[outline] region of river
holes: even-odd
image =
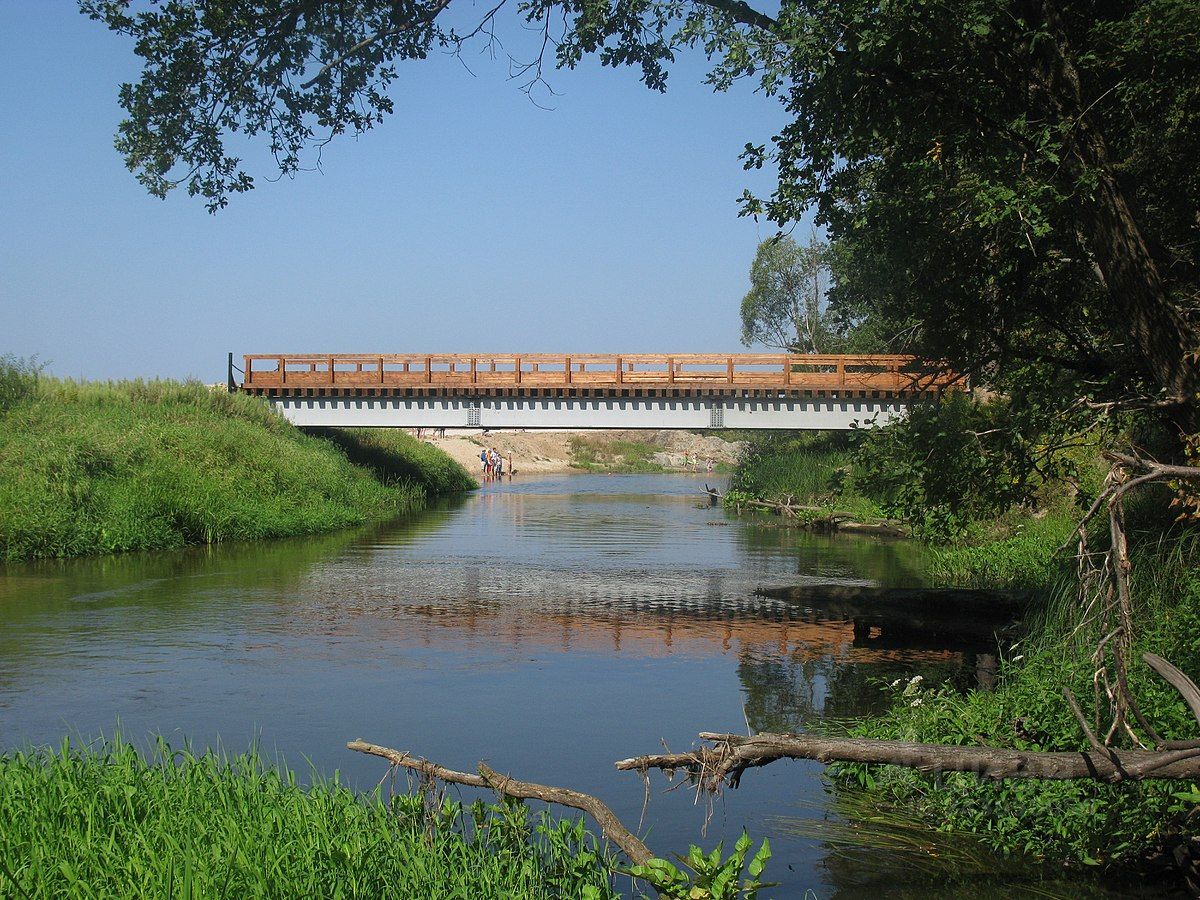
[[[0,567],[0,747],[60,742],[65,734],[90,737],[119,728],[133,740],[158,732],[173,741],[243,750],[253,740],[300,769],[311,763],[366,788],[380,780],[385,764],[343,749],[346,740],[361,738],[422,754],[452,768],[471,769],[479,758],[518,777],[598,794],[630,826],[637,824],[644,800],[641,779],[612,768],[618,758],[691,746],[698,731],[796,730],[817,719],[861,715],[881,707],[875,680],[921,675],[971,685],[991,677],[987,646],[890,633],[754,594],[757,588],[828,582],[912,586],[923,577],[920,551],[905,542],[816,536],[731,517],[703,502],[702,477],[569,475],[495,484],[399,522],[320,538]],[[705,805],[685,788],[669,792],[663,776],[652,775],[647,843],[662,854],[734,838],[745,826],[755,838],[770,836],[775,854],[766,873],[783,884],[766,894],[779,898],[879,896],[1005,897],[1016,882],[999,877],[965,886],[939,884],[926,863],[885,848],[844,845],[823,834],[821,822],[839,822],[820,764],[795,761],[752,771],[716,804],[704,838]],[[1079,895],[1064,886],[1042,885],[1046,897]]]

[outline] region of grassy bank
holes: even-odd
[[[938,585],[1016,589],[1034,598],[1020,643],[998,643],[998,678],[994,690],[962,691],[916,680],[880,686],[892,696],[888,713],[856,722],[848,731],[857,737],[1067,752],[1089,746],[1062,693],[1067,685],[1082,699],[1093,695],[1095,633],[1078,633],[1078,581],[1073,558],[1056,551],[1068,540],[1081,513],[1080,502],[1097,491],[1102,469],[1086,447],[1073,462],[1079,496],[1064,481],[1046,481],[1029,501],[992,517],[963,518],[953,536],[929,542],[926,577]],[[860,799],[853,803],[871,816],[886,815],[950,832],[971,833],[1000,854],[1080,867],[1143,867],[1181,834],[1198,834],[1200,822],[1184,818],[1200,799],[1194,786],[1152,781],[1113,786],[1089,781],[983,781],[968,774],[925,775],[907,768],[842,765],[831,768],[836,785]],[[1200,662],[1200,532],[1173,522],[1169,492],[1145,491],[1128,509],[1133,568],[1131,584],[1139,627],[1130,684],[1148,718],[1167,739],[1194,739],[1197,725],[1178,695],[1139,661],[1143,651],[1158,653],[1194,676]],[[770,500],[791,494],[800,502],[887,508],[886,498],[867,497],[871,487],[855,481],[855,455],[843,437],[816,435],[758,440],[731,487]]]
[[[846,511],[863,520],[883,518],[880,507],[855,489],[852,474],[853,453],[848,434],[835,432],[804,432],[785,434],[771,434],[753,437],[730,482],[729,493],[732,500],[742,497],[764,500],[782,500],[789,497],[798,503]]]
[[[321,780],[302,788],[291,771],[267,766],[254,754],[230,758],[173,751],[162,743],[148,760],[120,742],[107,747],[10,753],[0,758],[0,895],[8,897],[294,897],[611,898],[607,860],[580,823],[531,820],[522,805],[464,807],[448,802],[428,817],[418,795],[363,798],[333,780]]]
[[[1197,823],[1186,824],[1183,817],[1200,800],[1195,787],[1168,781],[1108,785],[1090,781],[982,781],[964,773],[929,776],[896,767],[842,767],[839,777],[871,790],[876,799],[946,831],[973,831],[995,850],[1081,866],[1140,864],[1170,842],[1176,829],[1196,835]],[[858,736],[951,744],[977,744],[1033,750],[1083,750],[1088,745],[1062,694],[1066,685],[1081,699],[1092,696],[1094,634],[1076,634],[1077,605],[1074,576],[1067,563],[1045,565],[1039,560],[1023,574],[1025,585],[1041,581],[1040,602],[1027,637],[1017,645],[1001,647],[997,688],[965,694],[937,686],[903,684],[893,685],[894,703],[888,715],[859,722],[851,731]],[[1141,630],[1137,636],[1133,658],[1151,650],[1192,674],[1200,670],[1200,534],[1145,534],[1134,550],[1131,586]],[[1167,740],[1195,739],[1196,723],[1177,694],[1139,662],[1131,669],[1131,687],[1147,717]],[[969,573],[973,560],[983,560],[976,574],[992,583],[993,568],[987,548],[976,548],[975,554],[954,559],[958,573]]]
[[[416,507],[434,494],[467,489],[474,481],[444,454],[400,432],[343,432],[324,438],[299,432],[259,399],[216,391],[198,383],[156,382],[84,383],[40,378],[10,362],[0,366],[0,502],[0,561],[172,548],[190,544],[259,539],[319,532],[354,525]]]

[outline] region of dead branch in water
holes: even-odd
[[[491,789],[501,796],[524,800],[532,799],[580,810],[590,816],[596,823],[604,836],[615,845],[636,865],[643,865],[654,856],[644,843],[625,827],[607,805],[594,796],[569,789],[520,781],[499,773],[482,762],[478,763],[477,774],[452,770],[426,759],[414,757],[408,753],[359,740],[346,743],[348,749],[383,758],[393,767],[415,771],[428,778],[454,784]]]
[[[909,535],[902,527],[891,521],[858,522],[851,513],[810,505],[796,504],[790,495],[781,501],[771,501],[746,498],[739,498],[733,501],[734,508],[738,511],[743,507],[768,511],[783,518],[796,527],[821,532],[841,532],[871,534],[894,537],[905,537]],[[725,496],[719,491],[706,485],[705,492],[714,504],[725,501]]]
[[[743,771],[784,759],[801,759],[905,766],[924,772],[970,772],[987,779],[1095,780],[1112,783],[1149,778],[1194,780],[1200,777],[1200,748],[1165,751],[1120,751],[1104,748],[1085,751],[1037,752],[985,747],[971,747],[850,738],[831,738],[813,735],[763,733],[751,736],[702,732],[699,737],[712,745],[681,753],[655,754],[616,761],[617,770],[645,772],[651,769],[682,771],[705,791],[717,792],[726,784],[737,788]]]

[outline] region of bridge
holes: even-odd
[[[265,397],[289,420],[300,426],[532,429],[844,429],[872,423],[884,424],[903,415],[912,404],[955,386],[957,378],[946,370],[904,355],[676,354],[537,354],[245,354],[239,383],[229,354],[229,389]]]

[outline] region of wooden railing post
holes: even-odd
[[[565,364],[564,368],[565,372],[565,380],[568,385],[572,383],[572,361],[569,355],[565,357]]]
[[[839,386],[844,387],[846,382],[845,362],[841,359],[839,359],[836,366]]]
[[[383,384],[385,380],[384,377],[384,357],[380,356],[378,359],[378,365],[379,383]]]
[[[478,361],[476,356],[472,356],[470,362],[470,371],[471,383],[473,384],[477,383],[477,367]]]
[[[515,356],[515,369],[514,373],[515,377],[515,384],[521,384],[521,372],[522,360],[520,356]]]
[[[623,368],[624,364],[622,359],[619,355],[616,359],[616,384],[623,384]]]
[[[792,379],[793,360],[791,355],[786,355],[784,362],[784,384],[790,386]]]
[[[727,382],[732,385],[734,382],[734,360],[732,356],[728,356],[727,359]]]
[[[427,384],[432,384],[432,358],[428,356],[424,360],[425,380]]]
[[[278,359],[278,366],[280,373],[280,385],[286,384],[286,357],[280,356]]]
[[[249,385],[252,383],[252,365],[253,361],[249,355],[244,355],[243,380],[243,385]]]

